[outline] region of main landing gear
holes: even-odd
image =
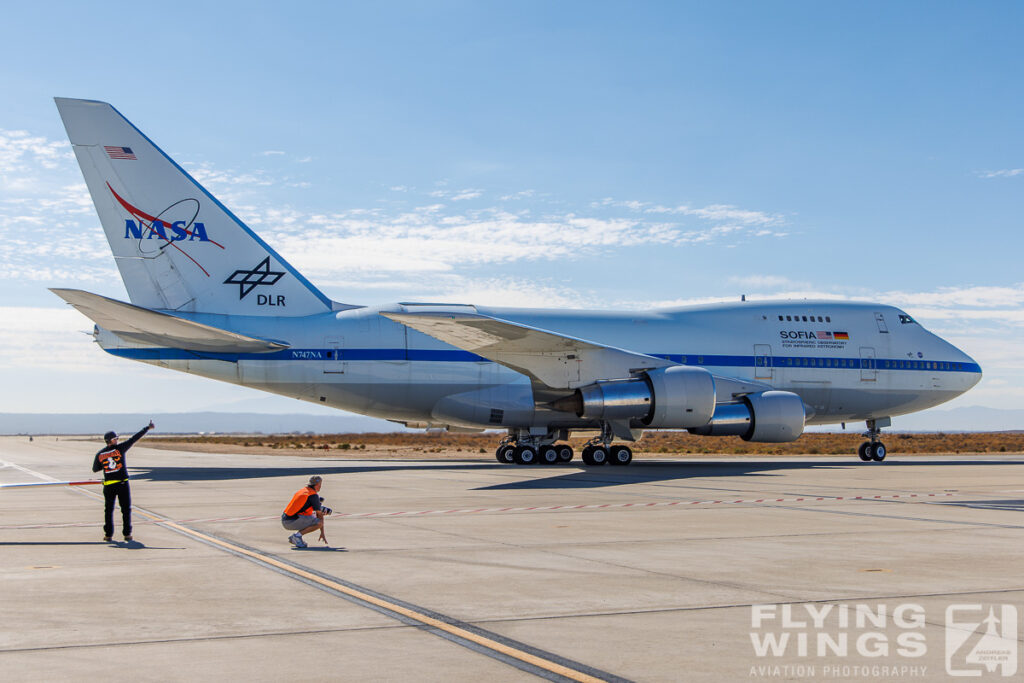
[[[574,457],[574,451],[572,447],[566,444],[559,444],[551,443],[544,445],[533,443],[522,443],[511,437],[505,437],[499,445],[495,453],[497,462],[504,464],[512,464],[526,465],[543,464],[550,465],[571,462]]]
[[[549,433],[542,437],[520,430],[518,434],[510,434],[502,439],[495,452],[496,459],[499,463],[506,464],[532,465],[537,464],[551,465],[572,462],[574,455],[573,448],[566,444],[554,443],[558,439],[566,439],[569,433],[564,430],[559,433]],[[607,464],[618,466],[629,465],[633,458],[633,450],[627,446],[612,444],[614,436],[610,428],[605,425],[600,436],[594,438],[587,442],[581,453],[583,463],[587,466],[601,466]]]
[[[614,445],[605,442],[598,437],[588,442],[582,452],[582,460],[586,466],[601,466],[607,463],[612,465],[623,466],[630,464],[633,457],[633,452],[629,447],[622,445]]]
[[[871,461],[880,462],[884,460],[887,454],[887,450],[885,446],[879,439],[881,432],[879,421],[873,419],[867,421],[868,430],[863,434],[871,440],[861,444],[858,450],[858,455],[861,460],[866,462]]]

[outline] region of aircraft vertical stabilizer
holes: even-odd
[[[54,98],[132,303],[149,309],[262,316],[299,316],[325,312],[337,307],[132,124],[110,105],[99,101]]]

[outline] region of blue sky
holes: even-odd
[[[109,100],[333,298],[350,303],[443,299],[492,304],[635,308],[747,297],[872,299],[898,305],[978,359],[987,376],[960,404],[1024,409],[1024,270],[1020,265],[1024,195],[1024,66],[1019,47],[1024,7],[1018,3],[410,3],[368,4],[196,3],[109,3],[100,7],[50,2],[8,7],[0,30],[0,290],[6,329],[0,331],[0,383],[21,388],[0,398],[0,412],[231,408],[255,393],[107,357],[76,332],[91,326],[45,289],[65,285],[126,298],[52,103],[53,95]]]

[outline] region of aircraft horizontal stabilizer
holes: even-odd
[[[552,389],[571,389],[603,379],[627,377],[637,370],[663,367],[675,364],[660,358],[608,346],[476,313],[445,312],[389,313],[381,315],[449,344],[509,367]]]
[[[80,290],[51,288],[52,292],[63,299],[100,326],[128,341],[158,346],[205,352],[232,353],[259,353],[276,351],[288,348],[289,344],[256,338],[199,323]]]

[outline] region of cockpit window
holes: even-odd
[[[915,322],[909,315],[903,314],[899,314],[898,317],[900,324],[914,324]]]

